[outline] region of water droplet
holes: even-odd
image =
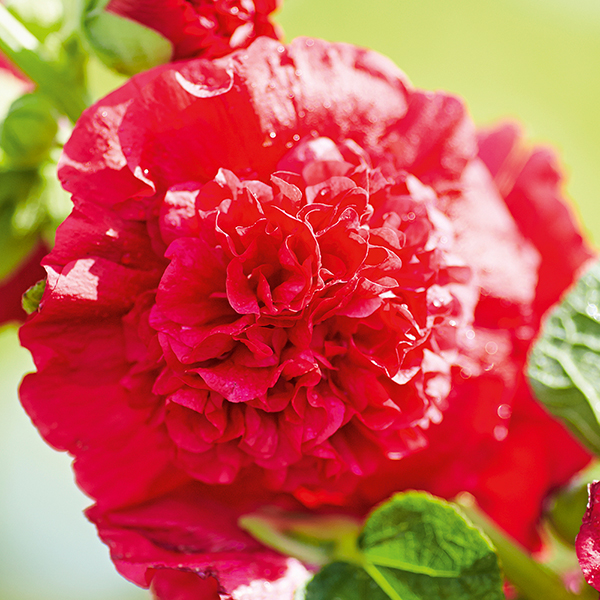
[[[510,405],[506,404],[502,404],[498,406],[497,411],[498,416],[503,419],[509,419],[512,413],[512,409]]]
[[[287,97],[290,99],[294,99],[295,95],[293,92],[288,92]]]
[[[441,299],[437,298],[435,298],[432,302],[432,303],[435,308],[439,308],[443,306],[443,303]]]
[[[475,337],[475,331],[473,330],[468,330],[465,334],[466,338],[470,340],[473,340]]]
[[[272,139],[275,139],[277,135],[276,132],[273,131],[269,133],[269,137]]]
[[[101,114],[102,117],[106,117],[108,116],[108,112],[106,111],[102,111]]]
[[[286,148],[287,148],[289,149],[293,147],[293,142],[290,141],[285,144]]]
[[[488,354],[492,355],[495,354],[498,350],[498,345],[494,342],[491,341],[485,344],[485,350]]]
[[[407,220],[411,221],[415,220],[416,216],[414,212],[410,212],[406,214]]]
[[[239,13],[239,7],[235,6],[232,6],[230,10],[231,14],[236,15]]]
[[[448,325],[452,327],[456,327],[457,325],[457,321],[453,319],[452,319],[448,321]]]
[[[400,460],[404,458],[405,454],[401,452],[389,452],[388,451],[387,456],[390,460]]]
[[[471,372],[464,368],[462,368],[460,374],[463,379],[467,380],[471,378]]]
[[[598,311],[599,313],[598,308],[596,304],[588,304],[586,308],[586,314],[591,317],[595,319],[599,317]]]
[[[300,77],[302,74],[301,70],[297,69],[296,71],[295,69],[295,73],[296,77]]]
[[[315,43],[313,39],[309,39],[305,40],[305,45],[308,47],[312,47],[314,44]]]
[[[495,439],[499,441],[500,441],[504,440],[507,436],[508,434],[508,430],[505,426],[499,425],[494,428],[493,434]]]
[[[277,47],[277,52],[280,54],[282,54],[285,50],[284,46],[281,45]]]
[[[144,175],[148,175],[149,171],[148,167],[147,169],[146,167],[144,170],[143,168],[143,173]]]
[[[298,134],[294,134],[293,136],[293,140],[296,141],[296,142],[300,140],[300,135]]]
[[[332,104],[330,101],[326,101],[323,103],[323,107],[326,109],[327,109],[331,108]]]

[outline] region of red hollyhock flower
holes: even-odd
[[[587,508],[580,531],[576,539],[576,550],[580,565],[586,580],[591,586],[600,592],[600,527],[598,511],[598,505],[600,498],[600,482],[596,481],[588,485],[589,498]]]
[[[300,39],[286,47],[262,38],[246,50],[215,61],[193,60],[143,73],[84,113],[65,149],[60,176],[76,207],[59,230],[56,247],[45,260],[49,283],[39,311],[22,329],[22,342],[34,355],[39,372],[26,378],[20,390],[23,404],[48,442],[73,454],[78,483],[97,503],[89,512],[122,574],[141,585],[152,587],[157,598],[286,597],[306,572],[301,565],[263,547],[236,526],[239,517],[269,504],[296,511],[343,512],[360,517],[392,492],[414,486],[447,496],[471,490],[491,515],[526,545],[536,545],[535,525],[543,498],[586,463],[589,455],[532,401],[521,376],[526,353],[545,309],[560,296],[590,254],[557,193],[558,177],[545,154],[520,152],[515,130],[507,128],[477,138],[461,103],[450,95],[415,91],[396,67],[379,55],[347,45]],[[556,254],[544,231],[561,247],[559,278],[544,267]],[[544,439],[544,434],[562,440],[560,457]],[[564,216],[561,226],[550,226],[556,213]]]
[[[268,16],[278,7],[278,0],[110,0],[105,8],[110,12],[137,22],[158,32],[170,41],[174,47],[172,60],[196,57],[212,58],[222,56],[236,49],[246,47],[258,36],[278,37],[275,29]]]

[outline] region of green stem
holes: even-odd
[[[60,110],[69,117],[72,122],[76,121],[87,104],[80,89],[67,79],[51,58],[48,49],[41,43],[0,3],[0,51],[37,85],[38,89],[52,99]]]
[[[466,516],[488,536],[496,548],[506,577],[517,589],[521,597],[525,600],[597,600],[599,594],[586,584],[580,594],[572,593],[566,589],[563,582],[558,574],[532,559],[530,555],[521,549],[489,519],[473,502],[466,499],[460,498],[458,503]]]

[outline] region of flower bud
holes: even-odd
[[[155,66],[169,62],[173,53],[173,46],[171,42],[158,32],[135,21],[106,10],[110,0],[88,0],[83,12],[82,29],[89,43],[96,54],[108,67],[126,75],[131,75],[151,68]]]
[[[24,94],[12,103],[0,129],[0,146],[12,164],[19,167],[32,167],[42,162],[47,156],[53,144],[58,128],[56,117],[56,112],[52,104],[44,95],[38,93]]]

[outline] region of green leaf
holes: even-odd
[[[397,495],[374,511],[368,519],[359,540],[359,546],[364,553],[365,569],[392,600],[428,600],[432,598],[445,598],[449,600],[503,600],[502,579],[497,557],[491,544],[476,527],[470,524],[453,505],[422,492],[408,492]]]
[[[304,592],[304,596],[300,595],[299,600],[388,600],[388,597],[368,574],[360,566],[342,562],[328,564],[309,581]]]
[[[578,438],[596,454],[600,454],[600,263],[596,262],[584,275],[562,302],[549,313],[541,334],[530,355],[528,373],[530,383],[537,397],[551,413],[560,418]]]
[[[42,298],[46,287],[46,280],[40,280],[25,292],[22,297],[22,305],[23,309],[27,314],[31,314],[38,310]]]

